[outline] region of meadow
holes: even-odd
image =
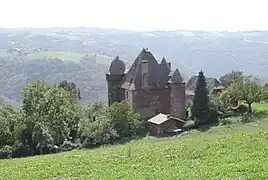
[[[99,64],[106,64],[104,65],[110,64],[110,63],[113,59],[113,58],[108,56],[99,54],[81,53],[70,52],[62,51],[46,51],[42,52],[33,52],[22,58],[29,59],[53,59],[57,58],[66,61],[70,61],[79,63],[81,59],[87,55],[93,60],[94,60]],[[15,58],[19,56],[15,53],[12,54],[8,53],[7,54],[7,49],[0,49],[0,57],[10,57]]]
[[[160,138],[148,137],[138,140],[134,140],[129,143],[120,145],[114,145],[87,150],[77,150],[56,154],[14,159],[0,160],[0,179],[53,179],[57,178],[62,179],[268,179],[268,119],[264,113],[261,113],[264,115],[257,118],[252,122],[248,123],[237,123],[230,125],[221,125],[202,130],[194,130],[185,132],[179,135],[167,138]],[[255,104],[254,108],[257,112],[268,112],[268,103]]]

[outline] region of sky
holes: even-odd
[[[112,28],[139,31],[160,30],[197,30],[220,31],[258,30],[268,30],[268,0],[94,0],[6,0],[2,0],[1,4],[0,19],[0,27],[4,28],[23,27],[79,27],[83,26],[88,27]]]

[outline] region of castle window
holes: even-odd
[[[128,98],[128,91],[126,91],[126,98]]]
[[[143,73],[143,77],[142,75],[143,79],[143,86],[146,87],[148,86],[148,73]]]
[[[142,79],[142,83],[145,88],[149,87],[148,86],[148,60],[142,60],[141,69]]]

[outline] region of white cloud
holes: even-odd
[[[35,0],[3,0],[0,15],[0,27],[19,27],[23,26],[34,27],[67,26],[89,26],[138,30],[163,30],[186,29],[213,30],[235,30],[268,29],[268,23],[266,19],[268,12],[266,8],[268,4],[265,0],[111,0]]]

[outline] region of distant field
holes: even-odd
[[[53,179],[57,177],[60,179],[159,179],[268,179],[268,118],[264,117],[262,120],[246,124],[238,124],[214,127],[207,130],[201,131],[194,130],[175,137],[159,139],[149,137],[126,144],[100,148],[91,150],[80,150],[52,155],[39,156],[26,158],[4,160],[0,160],[0,179]],[[258,110],[263,110],[268,111],[268,104],[258,104],[253,107]],[[130,157],[128,157],[129,148],[131,153]]]
[[[79,62],[81,58],[86,56],[86,53],[79,53],[60,51],[48,51],[44,52],[38,52],[32,53],[26,56],[26,58],[33,59],[41,59],[45,58],[47,59],[54,58],[58,58],[67,61]],[[91,58],[94,59],[96,58],[96,62],[100,64],[109,64],[113,59],[113,58],[108,56],[96,54],[97,55],[92,54],[88,54],[89,57],[93,57]],[[17,56],[16,53],[12,54],[7,53],[6,49],[0,49],[0,57],[5,57],[10,56],[15,57]]]

